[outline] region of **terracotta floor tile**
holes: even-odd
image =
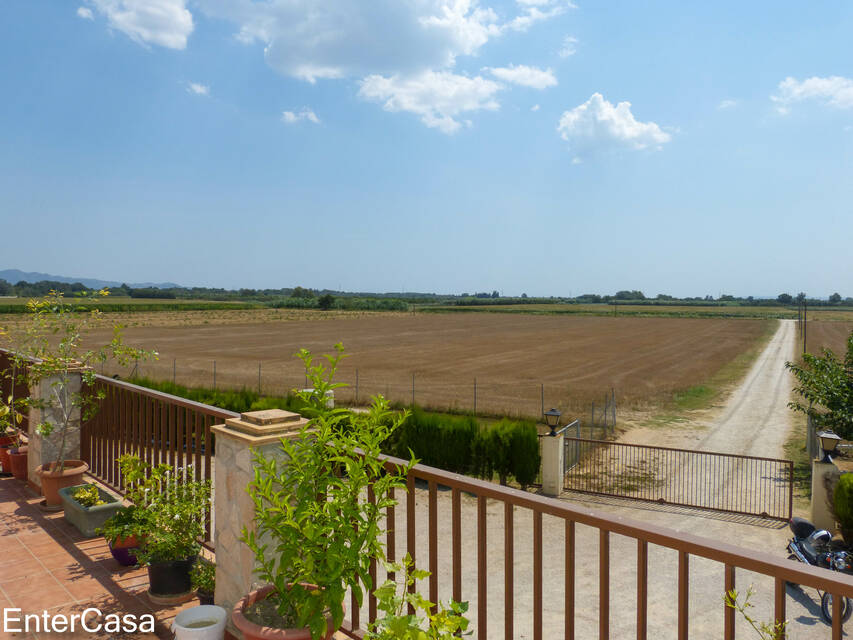
[[[39,612],[51,607],[73,603],[75,600],[68,590],[51,575],[46,572],[39,575],[31,576],[7,583],[3,583],[2,587],[12,602],[13,606],[20,608],[25,612]]]
[[[56,567],[67,566],[70,564],[80,564],[80,557],[73,550],[60,546],[52,549],[41,552],[35,553],[36,557],[40,561],[49,569]]]
[[[5,584],[26,577],[35,577],[47,573],[44,567],[34,557],[20,554],[17,561],[3,565],[0,569],[0,585],[3,585],[6,592],[9,593],[9,588],[5,588]]]
[[[115,586],[106,574],[100,573],[96,576],[78,565],[73,565],[52,570],[51,574],[67,589],[76,600],[89,600],[109,593],[111,587],[115,590]]]
[[[0,538],[0,555],[5,555],[19,551],[23,551],[23,547],[15,535],[8,534]]]

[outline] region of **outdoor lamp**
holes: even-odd
[[[545,412],[544,413],[545,421],[547,426],[550,427],[550,436],[556,436],[555,428],[559,426],[559,422],[561,413],[557,408],[552,408]]]
[[[818,432],[817,437],[819,438],[824,454],[824,456],[821,462],[826,463],[832,463],[831,455],[836,449],[842,438],[830,430]]]

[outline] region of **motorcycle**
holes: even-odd
[[[849,553],[847,548],[832,542],[832,534],[826,530],[817,530],[811,522],[802,518],[794,517],[789,524],[793,537],[788,543],[787,549],[789,553],[788,559],[802,562],[810,565],[846,573],[853,574],[853,554]],[[818,590],[821,601],[821,615],[828,623],[832,624],[832,594]],[[842,622],[846,622],[853,612],[853,603],[850,598],[845,597],[842,603]]]

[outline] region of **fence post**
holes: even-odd
[[[359,371],[356,367],[355,376],[355,405],[358,405],[359,393]]]
[[[213,389],[215,392],[216,388],[216,362],[214,359],[213,364]]]
[[[540,415],[543,416],[545,412],[544,407],[545,406],[544,399],[544,383],[541,383],[541,408]]]
[[[412,373],[412,393],[411,406],[414,407],[415,403],[415,373]]]
[[[592,402],[591,407],[591,427],[594,428],[595,426],[595,404],[596,403]]]
[[[258,367],[258,395],[261,395],[261,362],[259,362]]]
[[[176,358],[173,358],[173,385],[176,384]]]
[[[474,381],[473,392],[473,415],[476,416],[477,414],[477,380],[475,376]]]

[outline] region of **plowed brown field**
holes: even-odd
[[[809,353],[817,354],[823,346],[830,349],[842,360],[846,351],[846,345],[848,337],[853,329],[853,322],[835,322],[813,321],[809,320],[807,324],[806,348]]]
[[[127,342],[160,351],[160,361],[141,364],[141,373],[154,378],[171,379],[174,371],[177,383],[211,387],[215,360],[217,387],[258,387],[258,364],[264,393],[280,393],[304,384],[301,365],[292,355],[302,346],[318,354],[330,352],[334,343],[343,342],[350,356],[341,367],[339,379],[352,385],[336,393],[343,402],[355,400],[358,370],[358,400],[364,403],[371,394],[381,393],[393,400],[410,403],[414,376],[414,402],[433,408],[472,409],[476,379],[478,412],[538,416],[543,405],[587,416],[591,401],[601,403],[612,388],[620,408],[649,408],[671,398],[673,392],[701,384],[756,343],[774,321],[750,319],[703,319],[576,317],[481,314],[378,314],[329,317],[312,321],[272,321],[220,325],[213,316],[208,323],[194,326],[136,326],[126,329]]]

